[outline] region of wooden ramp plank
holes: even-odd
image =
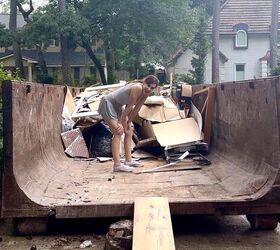
[[[169,206],[168,197],[136,197],[134,205],[134,216],[133,239],[133,250],[175,250],[175,246],[172,226]]]

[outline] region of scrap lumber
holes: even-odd
[[[135,173],[144,173],[153,172],[163,168],[171,166],[176,164],[182,161],[189,153],[187,150],[186,152],[181,155],[178,159],[179,160],[168,164],[162,165],[164,166],[159,166],[151,169],[145,170],[138,172]]]
[[[125,85],[126,85],[126,81],[122,81],[121,79],[120,83],[117,84],[105,85],[90,87],[86,88],[85,91],[86,92],[94,91],[99,90],[112,89],[119,88]]]
[[[212,123],[214,111],[215,97],[215,87],[210,87],[208,91],[207,104],[205,112],[205,122],[204,137],[204,141],[210,145],[211,135],[212,127]]]
[[[168,197],[136,197],[134,205],[134,215],[133,238],[132,250],[175,250],[175,246],[172,226],[169,206]]]
[[[193,165],[193,163],[193,161],[184,161],[180,162],[185,164],[183,165],[175,166],[173,165],[178,164],[178,162],[174,164],[167,164],[158,168],[154,169],[149,169],[142,171],[138,172],[134,172],[135,174],[146,173],[166,172],[175,171],[181,171],[194,170],[201,169],[202,167],[197,165]],[[185,163],[191,163],[192,165],[186,165]]]
[[[212,123],[214,111],[215,99],[215,88],[216,87],[212,86],[200,90],[194,93],[193,96],[193,97],[201,95],[207,95],[205,101],[201,110],[201,114],[204,114],[204,140],[209,146],[210,144],[211,139]]]

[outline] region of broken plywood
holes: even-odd
[[[152,125],[157,140],[162,147],[166,146],[182,144],[195,142],[201,140],[201,133],[198,125],[194,119],[195,118],[187,118],[185,119],[184,119],[168,122],[156,124]]]

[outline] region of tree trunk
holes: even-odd
[[[86,51],[89,56],[96,66],[99,73],[100,77],[102,83],[104,84],[108,83],[106,81],[105,73],[104,75],[104,69],[100,62],[95,55],[92,49],[88,43],[87,42],[83,42],[81,45]]]
[[[36,46],[38,57],[38,64],[40,71],[41,74],[47,75],[48,73],[48,72],[45,59],[43,53],[43,52],[40,45],[38,45]]]
[[[105,58],[107,67],[107,84],[113,84],[115,83],[114,74],[114,65],[113,58],[110,47],[108,39],[109,38],[105,36],[104,43]]]
[[[68,40],[66,36],[62,34],[60,35],[61,47],[61,55],[62,65],[63,83],[66,84],[70,84],[72,83],[71,76],[71,70],[69,58],[69,51]],[[65,0],[59,0],[58,3],[60,12],[63,13],[65,9]]]
[[[13,45],[13,52],[15,60],[15,65],[16,67],[19,71],[19,76],[24,79],[25,77],[25,73],[22,58],[21,50],[20,45],[16,42],[14,40],[12,47]],[[10,3],[10,14],[9,25],[9,29],[12,31],[16,31],[17,27],[17,0],[11,0]]]
[[[214,0],[213,13],[212,33],[212,82],[215,83],[219,83],[219,34],[220,14],[220,0]]]
[[[270,47],[270,68],[272,69],[276,67],[277,67],[277,37],[278,27],[278,23],[279,11],[278,13],[279,7],[279,0],[272,0],[272,9],[271,24],[271,28]]]

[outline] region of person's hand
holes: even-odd
[[[126,134],[134,132],[133,131],[133,129],[134,127],[132,122],[126,122],[126,128],[125,126],[124,131]]]
[[[118,121],[117,126],[115,130],[115,133],[119,135],[122,135],[124,133],[124,129],[123,125],[119,122]]]

